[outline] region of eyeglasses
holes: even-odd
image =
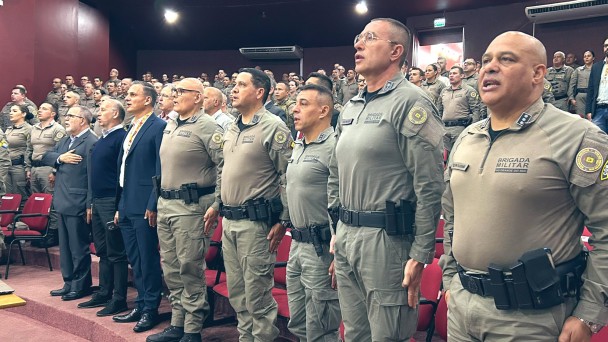
[[[364,32],[366,33],[359,34],[355,36],[353,45],[354,44],[355,45],[360,41],[362,41],[365,46],[369,42],[371,42],[377,40],[385,41],[392,44],[400,44],[398,43],[390,40],[384,39],[378,37],[372,32]]]
[[[474,65],[477,63],[473,62],[464,62],[464,65]]]
[[[79,118],[83,118],[82,116],[70,114],[65,114],[65,118],[66,117],[70,119],[75,117]]]
[[[62,82],[56,81],[51,82],[55,84],[59,84]]]
[[[184,92],[193,92],[200,93],[200,91],[196,90],[180,88],[172,88],[172,94],[179,96],[183,95]]]
[[[161,94],[160,97],[165,98],[173,98],[173,96],[171,95]]]

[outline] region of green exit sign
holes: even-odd
[[[434,28],[438,28],[445,27],[445,18],[438,18],[434,19]]]

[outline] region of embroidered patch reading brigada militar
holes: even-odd
[[[593,148],[584,148],[578,152],[576,156],[576,164],[579,169],[585,172],[591,173],[598,171],[602,167],[603,161],[603,157],[597,149]]]
[[[426,110],[421,107],[415,106],[409,111],[408,115],[408,119],[414,124],[418,124],[416,125],[422,124],[427,121],[428,116]]]

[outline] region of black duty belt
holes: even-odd
[[[463,126],[464,127],[468,126],[471,122],[473,120],[469,119],[459,119],[457,120],[448,120],[444,121],[444,126],[447,127]]]
[[[291,230],[291,235],[293,239],[299,242],[308,243],[315,243],[315,239],[314,235],[317,234],[314,230],[320,231],[324,229],[329,229],[329,225],[312,225],[306,228],[295,228]],[[326,236],[318,235],[320,242],[329,242],[330,237],[329,235],[329,239]]]
[[[33,167],[39,167],[48,166],[41,161],[37,160],[36,160],[32,160],[31,165]]]
[[[181,189],[161,189],[160,193],[160,197],[164,199],[186,199],[188,195]],[[196,190],[199,197],[214,193],[215,191],[215,186],[211,186],[209,187],[197,188]]]
[[[603,103],[599,104],[600,103],[596,104],[596,109],[599,108],[608,108],[608,103]]]
[[[555,96],[555,100],[559,100],[564,99],[568,97],[568,95],[561,95],[559,96]]]
[[[587,88],[577,88],[577,93],[587,93]]]
[[[24,163],[24,156],[21,156],[15,159],[11,159],[11,164],[14,166],[23,165]]]
[[[386,216],[385,212],[362,212],[358,211],[350,210],[340,207],[339,212],[339,217],[341,221],[345,224],[352,226],[360,226],[380,228],[385,228],[386,224]]]

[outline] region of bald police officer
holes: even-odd
[[[335,144],[335,136],[331,121],[333,109],[333,96],[329,89],[316,85],[306,85],[300,90],[294,110],[295,128],[303,134],[303,139],[297,141],[287,170],[287,195],[293,227],[291,234],[293,239],[287,269],[287,288],[290,319],[287,328],[302,341],[337,341],[341,317],[337,291],[332,288],[332,278],[327,272],[333,260],[332,256],[329,252],[329,245],[331,234],[327,211],[327,182],[329,175],[329,164]]]
[[[445,219],[445,252],[440,261],[449,309],[449,341],[580,341],[589,341],[591,335],[608,322],[608,256],[606,252],[608,231],[608,167],[605,162],[608,157],[608,136],[588,121],[582,120],[543,102],[541,98],[546,67],[545,47],[536,38],[520,32],[507,32],[495,37],[483,55],[479,90],[482,98],[492,112],[491,118],[468,127],[455,143],[446,174],[448,182],[443,198],[443,212]],[[581,234],[586,224],[593,236],[590,240],[595,249],[586,259],[582,253]]]
[[[399,69],[405,58],[410,35],[409,30],[400,22],[393,19],[382,18],[372,20],[354,40],[356,71],[365,77],[368,86],[345,106],[337,127],[338,137],[328,185],[329,203],[333,217],[339,217],[335,241],[335,272],[339,286],[339,296],[346,341],[408,341],[416,330],[419,289],[424,265],[432,262],[434,253],[435,229],[440,216],[440,200],[443,187],[443,145],[442,140],[443,126],[430,99],[415,86],[405,80]]]
[[[275,325],[277,314],[277,304],[271,294],[273,283],[273,270],[276,257],[275,252],[290,223],[287,202],[285,196],[285,173],[292,150],[293,141],[287,127],[281,119],[263,108],[271,87],[269,78],[263,71],[245,67],[238,75],[232,93],[234,107],[241,113],[223,137],[224,166],[222,170],[222,186],[221,190],[223,225],[222,245],[225,262],[230,303],[237,314],[240,341],[272,341],[278,336],[279,330]]]
[[[444,88],[441,92],[437,102],[438,111],[446,128],[446,133],[444,137],[444,147],[449,152],[452,148],[453,144],[456,139],[465,128],[472,123],[479,121],[481,117],[480,110],[480,102],[476,90],[464,83],[463,80],[464,73],[461,67],[457,66],[453,66],[449,72],[450,87]]]
[[[570,80],[574,71],[572,68],[564,64],[565,60],[565,54],[560,51],[556,51],[553,57],[553,66],[548,69],[545,77],[551,84],[555,101],[554,105],[559,109],[566,111],[568,111],[569,100],[574,97],[569,88]]]
[[[220,176],[223,163],[222,144],[223,129],[201,109],[203,101],[203,84],[197,78],[185,78],[174,87],[175,104],[174,109],[180,116],[167,122],[160,148],[161,172],[157,227],[164,278],[170,291],[169,299],[172,307],[171,325],[162,332],[147,337],[147,342],[163,342],[176,341],[187,342],[201,341],[201,332],[204,322],[210,311],[207,295],[205,275],[205,257],[217,218],[220,202]]]

